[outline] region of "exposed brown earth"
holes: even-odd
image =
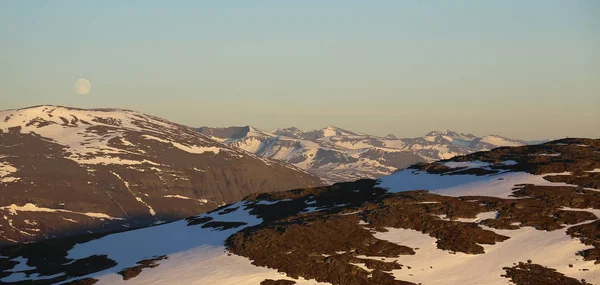
[[[38,273],[42,276],[50,276],[65,272],[68,275],[59,277],[36,281],[36,284],[53,284],[71,279],[70,277],[84,276],[88,274],[101,271],[115,266],[116,262],[103,256],[92,256],[88,258],[77,260],[67,259],[68,252],[77,244],[100,238],[111,233],[98,233],[64,238],[52,239],[30,244],[21,244],[5,247],[0,250],[0,279],[11,274],[6,271],[13,268],[17,264],[9,260],[19,256],[28,259],[27,265],[36,268],[35,270],[30,270],[23,273],[28,274]],[[85,278],[85,279],[73,281],[73,284],[93,284],[91,278]],[[14,282],[10,284],[31,284],[27,282]]]
[[[586,260],[596,260],[594,264],[600,264],[600,220],[595,221],[595,222],[577,226],[568,229],[568,234],[575,238],[579,238],[583,244],[595,246],[593,248],[584,250],[578,253]]]
[[[292,285],[297,283],[295,281],[287,280],[278,280],[266,279],[259,284],[262,285]]]
[[[571,175],[563,175],[545,176],[544,178],[549,181],[554,182],[563,182],[568,184],[577,185],[587,188],[591,188],[600,189],[600,172],[596,172],[592,173],[588,172],[578,172]]]
[[[228,240],[229,247],[234,249],[234,253],[245,256],[251,256],[255,265],[272,267],[284,272],[294,278],[302,277],[324,282],[332,282],[336,284],[400,284],[389,273],[385,273],[379,269],[375,269],[372,275],[368,272],[350,263],[362,261],[355,255],[395,257],[401,254],[415,254],[411,248],[376,239],[368,230],[358,226],[359,218],[355,215],[321,218],[311,218],[297,221],[298,224],[291,224],[284,226],[276,226],[259,231],[249,232],[242,231]],[[378,268],[389,269],[382,266]],[[271,249],[265,252],[265,248]],[[337,254],[343,252],[348,254]]]
[[[202,225],[202,228],[212,228],[216,230],[222,231],[224,230],[236,228],[247,224],[244,222],[224,222],[218,221],[216,222],[209,222]]]
[[[512,283],[518,285],[592,285],[584,280],[579,280],[565,276],[564,274],[558,272],[554,269],[549,268],[536,264],[520,262],[512,267],[505,267],[506,273],[505,277],[511,279]]]
[[[128,280],[137,276],[141,273],[144,268],[153,268],[158,266],[157,262],[161,260],[167,259],[167,256],[163,255],[163,256],[156,257],[151,259],[148,259],[137,262],[138,266],[123,269],[119,273],[122,277],[123,275],[123,280]]]
[[[83,279],[72,281],[64,284],[67,285],[91,285],[96,283],[99,281],[96,279],[90,278],[87,278]]]

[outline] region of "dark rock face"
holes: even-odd
[[[284,190],[322,184],[319,179],[301,170],[276,161],[267,160],[227,146],[207,138],[193,129],[154,117],[124,110],[87,110],[50,106],[43,106],[0,112],[0,218],[0,227],[0,245],[34,241],[74,234],[130,229],[182,218],[211,210],[223,204],[237,201],[252,193]]]
[[[128,280],[137,276],[141,273],[144,268],[153,268],[158,266],[157,262],[164,259],[167,259],[167,256],[163,255],[158,257],[153,258],[144,260],[137,262],[139,265],[121,270],[119,273],[122,277],[123,275],[123,280]]]
[[[303,131],[297,128],[293,127],[282,129],[277,129],[272,133],[281,136],[286,136],[291,138],[307,140],[318,140],[318,139],[330,136],[357,136],[360,134],[347,130],[343,129],[333,126],[329,126],[321,130]]]
[[[35,268],[35,270],[29,270],[23,273],[30,275],[35,273],[45,276],[50,276],[62,273],[67,273],[66,277],[64,276],[37,281],[33,284],[54,284],[65,281],[71,278],[83,276],[90,273],[97,272],[114,267],[116,265],[115,261],[103,256],[93,255],[87,258],[78,260],[67,259],[68,253],[76,244],[98,239],[111,233],[102,233],[82,235],[63,238],[50,239],[28,244],[19,244],[5,247],[0,250],[2,257],[0,259],[0,279],[10,275],[7,271],[13,268],[16,264],[8,261],[12,257],[22,257],[28,259],[27,264]],[[83,278],[67,284],[95,284],[97,280],[90,278]],[[25,281],[21,282],[10,282],[13,284],[32,284]]]
[[[214,128],[204,127],[198,128],[199,132],[209,137],[226,138],[237,139],[242,138],[247,135],[250,130],[249,125],[244,127],[236,127],[218,128]]]
[[[422,157],[407,151],[389,152],[377,149],[373,149],[362,153],[359,157],[364,159],[365,158],[372,160],[380,161],[385,164],[399,169],[418,163],[423,162],[426,160]]]
[[[600,189],[600,172],[593,173],[587,172],[576,172],[571,175],[562,175],[546,176],[545,179],[552,182],[563,182],[568,184],[577,185],[586,188],[591,188]]]
[[[69,282],[63,284],[70,285],[91,285],[97,283],[98,281],[97,279],[89,278],[84,278],[86,279],[82,279]]]
[[[285,280],[278,280],[266,279],[259,284],[262,285],[292,285],[297,283],[295,281]]]
[[[568,234],[575,238],[579,238],[582,243],[593,246],[593,248],[586,249],[578,253],[580,255],[586,260],[595,260],[595,264],[600,264],[600,220],[594,222],[582,225],[572,227],[567,230]]]
[[[565,276],[565,275],[556,271],[556,270],[535,264],[520,262],[512,267],[503,268],[507,271],[505,277],[510,279],[515,285],[592,285],[584,280],[579,280]]]
[[[358,161],[358,158],[348,157],[338,151],[330,150],[319,149],[315,155],[314,162],[313,160],[313,165],[318,166],[324,165],[329,163],[340,164],[346,164],[356,162]]]

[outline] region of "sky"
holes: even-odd
[[[311,130],[333,125],[355,131],[378,135],[394,134],[400,137],[421,136],[432,130],[448,129],[478,135],[494,134],[525,139],[572,137],[600,138],[600,1],[509,0],[505,1],[200,1],[51,1],[0,1],[0,110],[47,104],[87,108],[106,107],[132,109],[191,126],[214,126],[249,125],[264,129],[293,126]],[[83,95],[76,92],[75,81],[85,77],[92,83],[90,92]]]

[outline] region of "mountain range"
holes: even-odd
[[[156,117],[122,109],[81,109],[47,105],[0,112],[0,284],[62,284],[79,285],[102,284],[167,284],[312,285],[317,284],[388,285],[443,284],[588,285],[600,282],[600,139],[564,139],[539,143],[490,135],[482,137],[450,131],[431,132],[420,138],[379,137],[331,127],[312,131],[290,128],[265,131],[253,127],[191,128]]]
[[[261,157],[213,140],[188,127],[159,118],[132,111],[116,109],[81,109],[53,106],[37,106],[15,110],[0,111],[0,245],[37,241],[67,235],[125,230],[171,221],[211,210],[225,204],[238,201],[249,194],[323,185],[320,179],[300,169],[282,162]]]
[[[93,234],[0,248],[0,281],[4,284],[167,284],[312,285],[317,284],[388,285],[443,284],[587,285],[600,283],[600,140],[584,139],[563,139],[538,145],[499,148],[434,162],[419,163],[376,180],[366,179],[320,187],[277,192],[251,194],[239,202],[226,205],[207,213],[170,223],[113,234]]]
[[[463,134],[448,130],[431,132],[422,137],[412,138],[398,138],[392,134],[382,137],[354,132],[331,126],[320,130],[304,131],[295,127],[279,129],[268,132],[252,126],[219,128],[203,127],[198,129],[201,133],[225,144],[251,152],[262,157],[280,160],[303,169],[321,178],[328,183],[348,181],[364,178],[377,178],[391,173],[397,170],[419,162],[429,162],[475,152],[488,150],[498,147],[528,145],[536,142],[505,138],[497,135],[490,135],[479,137],[469,134]]]

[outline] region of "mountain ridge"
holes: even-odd
[[[375,178],[392,173],[396,169],[405,167],[418,162],[439,160],[502,146],[513,146],[529,144],[530,142],[493,135],[478,137],[471,134],[464,134],[448,130],[432,131],[422,137],[410,138],[398,138],[394,136],[377,136],[355,132],[333,126],[315,130],[302,130],[296,127],[281,128],[271,131],[266,131],[250,126],[238,127],[215,128],[207,127],[198,128],[199,132],[224,143],[256,154],[260,156],[281,160],[306,170],[320,177],[329,183],[346,181],[363,178]]]

